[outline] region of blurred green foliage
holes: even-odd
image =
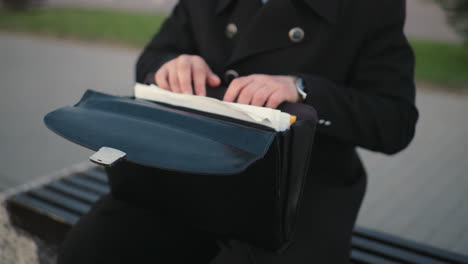
[[[449,23],[464,37],[466,42],[468,43],[468,0],[434,0],[439,3],[446,12]]]
[[[460,44],[445,43],[416,40],[412,40],[411,43],[415,52],[416,58],[416,75],[417,79],[422,80],[455,88],[463,88],[468,89],[468,45]]]
[[[60,8],[50,8],[46,9],[40,9],[23,12],[12,12],[4,10],[0,10],[0,29],[6,31],[27,32],[44,34],[62,38],[84,39],[88,40],[113,42],[117,44],[129,45],[135,47],[141,47],[148,42],[151,37],[159,28],[166,15],[162,14],[101,9],[82,9]]]
[[[77,9],[61,8],[59,9],[45,9],[20,13],[14,12],[0,11],[0,30],[7,31],[16,31],[50,35],[56,37],[95,41],[101,41],[139,48],[143,47],[158,30],[166,15],[131,11],[88,9]],[[417,63],[416,74],[417,79],[443,85],[447,87],[461,87],[468,88],[468,45],[441,43],[428,41],[412,40],[411,43],[415,51]]]

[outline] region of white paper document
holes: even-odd
[[[175,93],[165,90],[153,84],[151,85],[147,85],[136,83],[134,89],[135,98],[164,103],[166,104],[188,108],[204,112],[212,113],[250,122],[264,125],[272,128],[277,131],[284,131],[289,129],[291,123],[295,122],[295,117],[289,114],[276,109],[226,102],[213,98],[208,97]]]

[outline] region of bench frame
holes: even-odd
[[[12,224],[51,245],[58,246],[63,240],[66,234],[78,220],[81,215],[85,214],[99,197],[109,192],[109,188],[104,170],[100,167],[93,167],[76,172],[70,173],[64,177],[13,195],[6,200],[6,204]],[[353,232],[351,258],[352,263],[367,264],[395,264],[399,263],[410,264],[468,264],[468,257],[463,255],[440,249],[377,231],[361,227],[356,227]]]

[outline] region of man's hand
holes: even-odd
[[[205,61],[200,56],[188,55],[181,55],[176,58],[166,63],[156,72],[155,77],[156,84],[163,89],[178,93],[193,94],[195,91],[195,95],[206,96],[206,83],[212,87],[216,87],[220,85],[221,81],[217,75],[213,73]]]
[[[277,108],[282,102],[298,102],[300,98],[296,89],[294,77],[288,76],[255,74],[237,78],[233,80],[228,88],[223,100],[228,102],[232,102],[237,98],[237,103],[248,104],[258,106],[265,106],[271,108]]]

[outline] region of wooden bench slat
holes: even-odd
[[[98,182],[99,183],[107,185],[108,184],[108,180],[106,175],[104,171],[94,169],[90,169],[79,173],[78,174],[87,178]]]
[[[446,261],[450,263],[457,264],[468,264],[468,257],[456,253],[425,245],[388,234],[372,230],[362,227],[355,227],[353,234],[355,236],[366,238],[395,247],[437,259],[442,261]]]
[[[364,250],[369,253],[376,255],[382,256],[393,260],[400,261],[404,263],[413,264],[450,264],[449,262],[441,261],[425,256],[398,248],[375,241],[364,238],[354,236],[352,239],[352,246],[359,249]]]
[[[100,184],[98,184],[95,182],[85,178],[81,177],[78,176],[80,175],[75,175],[68,178],[64,178],[63,180],[68,183],[73,184],[82,188],[93,192],[99,195],[103,195],[108,193],[110,190],[108,186]]]
[[[49,188],[61,193],[65,195],[73,197],[73,198],[84,202],[90,204],[92,204],[97,201],[100,197],[100,196],[92,192],[78,188],[72,185],[67,184],[61,181],[55,181],[45,186],[45,188]]]
[[[39,189],[29,191],[29,195],[49,203],[53,205],[67,210],[82,215],[88,212],[91,206],[90,204],[86,204],[78,201],[78,200],[70,198],[59,193],[43,188]]]
[[[399,262],[391,260],[386,259],[379,256],[374,255],[358,249],[352,249],[351,254],[351,258],[354,264],[402,264],[402,262]]]
[[[25,193],[22,193],[13,197],[9,199],[9,203],[28,208],[33,211],[38,213],[52,218],[62,223],[70,224],[72,225],[76,223],[79,219],[80,215],[73,212],[68,211],[44,201],[31,196]]]

